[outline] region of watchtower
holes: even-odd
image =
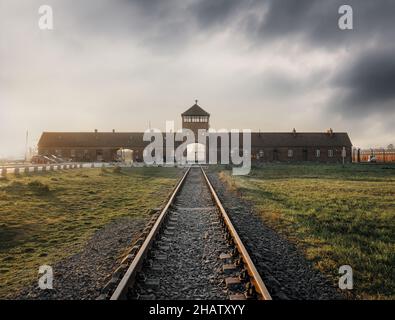
[[[198,135],[198,131],[199,129],[203,129],[208,130],[209,128],[209,122],[210,114],[208,113],[204,110],[198,105],[198,100],[195,100],[195,104],[186,111],[185,112],[181,114],[182,118],[182,128],[189,129],[193,131],[195,135],[195,139],[197,140]]]

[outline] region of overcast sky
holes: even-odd
[[[198,99],[201,106],[211,114],[211,127],[216,128],[247,128],[264,131],[290,131],[295,127],[297,131],[324,131],[331,127],[336,131],[347,131],[354,145],[362,147],[385,146],[395,142],[395,0],[297,0],[94,0],[72,1],[61,0],[30,1],[0,0],[0,157],[24,155],[25,130],[29,130],[30,145],[35,145],[42,131],[111,131],[143,131],[150,125],[164,130],[166,120],[175,120],[180,127],[180,115]],[[338,7],[346,2],[354,9],[354,31],[343,31],[338,28]],[[38,8],[44,4],[52,5],[54,15],[54,31],[43,31],[38,28]]]

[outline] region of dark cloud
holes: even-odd
[[[314,42],[318,42],[325,41],[326,43],[341,35],[337,27],[337,22],[338,16],[337,11],[338,7],[334,1],[299,0],[297,1],[275,0],[268,1],[267,11],[260,21],[256,26],[257,35],[262,38],[273,40],[279,39],[290,38],[308,40]]]
[[[380,0],[376,1],[364,0],[350,0],[345,3],[343,0],[333,0],[329,1],[313,0],[300,0],[296,1],[280,0],[267,0],[267,11],[261,18],[256,20],[255,29],[255,34],[262,38],[271,40],[288,38],[290,40],[303,40],[312,45],[328,47],[343,45],[354,45],[358,42],[362,41],[366,41],[366,37],[376,35],[384,38],[389,37],[393,38],[392,31],[395,26],[395,21],[393,13],[395,12],[395,1]],[[338,20],[340,16],[338,12],[339,7],[344,4],[351,5],[353,9],[354,23],[354,29],[351,31],[343,31],[338,28]]]
[[[395,10],[395,0],[350,0],[346,2],[354,8],[354,31],[343,31],[338,28],[338,8],[345,2],[341,0],[331,0],[327,1],[317,0],[189,0],[182,1],[176,0],[125,0],[111,1],[105,0],[73,2],[69,3],[57,0],[51,0],[67,9],[70,19],[84,31],[100,35],[128,36],[139,40],[142,45],[156,49],[161,45],[178,49],[188,45],[191,40],[202,34],[212,34],[214,28],[222,30],[230,29],[244,35],[254,47],[269,45],[274,41],[288,41],[312,47],[339,48],[343,46],[352,47],[363,45],[367,38],[377,38],[377,41],[386,42],[395,40],[393,33],[395,26],[394,14]]]
[[[231,19],[235,17],[238,13],[239,14],[243,15],[246,8],[252,4],[252,1],[247,0],[243,1],[237,0],[204,0],[200,1],[196,1],[189,6],[189,14],[198,22],[199,28],[204,29],[213,26],[219,25],[224,26],[228,25],[232,23]]]
[[[377,112],[395,111],[395,57],[393,48],[376,48],[363,53],[337,74],[333,82],[333,86],[337,88],[337,108],[341,111],[347,113],[352,113],[358,115]]]

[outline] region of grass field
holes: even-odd
[[[280,165],[271,164],[258,168],[253,168],[248,176],[235,177],[225,170],[219,173],[221,179],[238,192],[245,199],[251,201],[266,223],[298,245],[308,259],[314,262],[314,266],[326,274],[337,284],[339,277],[338,270],[339,266],[348,264],[353,268],[354,278],[354,288],[349,295],[350,298],[375,299],[395,299],[395,166],[375,165],[349,165],[345,167],[334,165]]]
[[[15,292],[37,277],[38,267],[43,264],[53,264],[57,261],[80,250],[94,232],[116,218],[148,215],[150,209],[155,208],[161,205],[177,181],[181,173],[180,169],[170,168],[133,168],[123,169],[120,173],[110,169],[81,169],[59,172],[51,172],[27,176],[23,175],[16,177],[12,175],[0,181],[0,298],[4,298],[9,293]]]

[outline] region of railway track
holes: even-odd
[[[203,168],[194,166],[187,170],[175,188],[166,205],[153,225],[144,241],[111,296],[111,300],[130,299],[152,300],[157,299],[227,299],[234,300],[255,299],[270,300],[271,297],[242,242],[223,207]]]

